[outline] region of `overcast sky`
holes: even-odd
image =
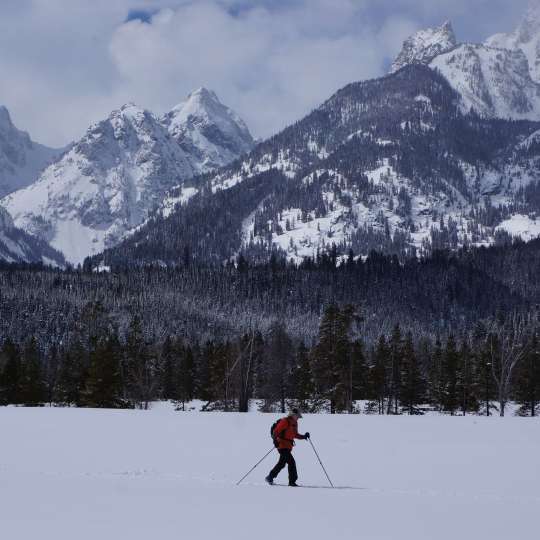
[[[236,110],[245,119],[255,137],[267,136],[299,118],[348,82],[382,75],[408,35],[420,28],[452,20],[459,41],[479,41],[496,32],[513,30],[526,9],[528,0],[3,0],[0,35],[0,103],[8,107],[17,126],[30,132],[33,140],[59,147],[81,136],[91,122],[107,117],[110,111],[130,101],[160,114],[184,99],[191,90],[203,86],[213,89],[224,103]]]

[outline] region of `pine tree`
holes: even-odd
[[[485,336],[485,331],[478,327],[475,331],[475,368],[478,376],[479,394],[479,398],[482,405],[481,409],[486,416],[490,416],[492,407],[491,403],[496,397],[495,385],[493,379],[491,353],[489,341]]]
[[[326,307],[320,324],[317,344],[314,349],[313,354],[313,370],[316,387],[316,392],[319,397],[330,401],[330,409],[333,414],[336,408],[335,395],[339,381],[339,371],[336,358],[337,354],[337,330],[339,311],[338,306],[333,303]]]
[[[165,400],[176,400],[178,396],[178,377],[177,372],[180,359],[178,353],[180,347],[171,336],[168,336],[163,343],[160,356],[161,376],[161,397]]]
[[[352,344],[350,334],[352,325],[356,317],[354,308],[348,305],[340,310],[337,305],[332,303],[326,309],[320,324],[318,342],[313,351],[313,369],[316,386],[316,391],[320,397],[329,401],[331,414],[352,408],[352,381],[353,369]]]
[[[527,353],[518,368],[515,384],[515,398],[519,406],[517,414],[521,416],[529,416],[533,417],[537,415],[540,408],[540,348],[538,336],[535,332],[531,338],[529,347]]]
[[[406,409],[410,415],[417,414],[418,412],[417,406],[424,402],[424,393],[425,385],[418,363],[414,348],[412,335],[409,331],[405,340],[403,347],[401,374],[402,386],[400,398],[402,407]]]
[[[39,350],[36,339],[33,337],[28,340],[23,349],[22,362],[22,371],[20,391],[21,393],[21,403],[31,406],[40,405],[44,403],[45,399],[45,384],[40,350]]]
[[[50,405],[54,401],[55,389],[57,385],[59,374],[59,367],[60,365],[59,354],[57,346],[53,343],[45,358],[44,372],[45,388],[46,390],[45,399]]]
[[[453,415],[457,409],[459,404],[458,389],[458,371],[460,363],[459,353],[457,349],[456,342],[454,336],[450,335],[447,342],[443,357],[442,384],[442,401],[443,409]]]
[[[253,396],[256,398],[261,398],[265,382],[264,375],[265,349],[266,345],[262,334],[260,331],[256,331],[254,336],[253,351],[253,376],[252,380],[253,390]],[[275,268],[273,272],[278,271]]]
[[[395,325],[389,344],[390,371],[388,377],[389,382],[388,391],[389,391],[387,407],[387,414],[399,414],[399,405],[402,382],[401,379],[401,371],[403,348],[400,325]]]
[[[352,344],[350,354],[351,358],[350,362],[351,366],[351,379],[350,388],[351,392],[350,401],[350,407],[349,412],[353,412],[353,403],[366,398],[368,386],[368,370],[366,360],[364,353],[364,347],[361,340],[355,340]]]
[[[377,401],[378,413],[380,415],[385,413],[385,400],[388,394],[387,383],[387,378],[388,370],[387,366],[389,359],[389,353],[385,335],[379,337],[379,340],[377,346],[374,352],[373,364],[370,371],[369,383],[373,399]]]
[[[177,376],[177,399],[182,405],[182,410],[185,410],[185,404],[195,398],[195,364],[194,355],[192,350],[189,346],[184,349],[178,351],[180,359],[179,362]]]
[[[295,367],[292,376],[292,385],[294,389],[294,396],[296,401],[296,405],[303,411],[316,412],[317,407],[314,393],[313,375],[312,375],[310,355],[308,349],[302,341],[297,348],[295,363]]]
[[[121,347],[116,336],[107,336],[99,339],[95,347],[90,353],[90,363],[83,391],[81,393],[81,403],[83,407],[104,408],[115,408],[125,406],[125,402],[121,399],[122,387],[121,372],[120,368],[121,358]]]
[[[19,404],[21,401],[21,382],[22,374],[20,352],[19,348],[9,337],[4,343],[0,351],[0,403],[9,404]]]
[[[213,350],[213,342],[207,341],[200,349],[196,345],[194,348],[194,355],[197,359],[196,364],[196,395],[203,401],[207,402],[208,406],[213,399],[210,372],[212,362]]]
[[[443,409],[443,353],[441,341],[437,337],[428,370],[428,388],[429,386],[428,395],[429,402],[439,411]]]
[[[77,340],[61,354],[60,361],[58,378],[54,394],[54,402],[65,405],[79,405],[81,401],[81,397],[84,384],[86,377],[85,366],[87,362],[87,352],[80,341]]]
[[[145,339],[141,322],[140,317],[136,316],[131,320],[126,337],[124,368],[127,381],[127,388],[128,396],[137,407],[147,409],[151,400],[156,399],[160,381],[157,354],[151,350]]]
[[[479,407],[478,400],[478,382],[474,359],[467,339],[464,339],[459,352],[459,360],[457,386],[457,390],[459,402],[459,406],[464,416],[468,412],[477,412]]]
[[[283,414],[286,410],[286,400],[291,397],[291,377],[293,369],[294,357],[294,348],[290,337],[282,323],[277,321],[272,324],[269,330],[266,340],[267,346],[264,365],[265,375],[264,374],[265,384],[262,390],[264,399],[263,410],[268,411],[272,409],[277,402],[279,409]]]

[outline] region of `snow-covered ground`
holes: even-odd
[[[330,490],[308,442],[299,441],[295,451],[300,473],[299,482],[318,489],[299,489],[266,486],[262,479],[277,458],[271,456],[238,488],[235,483],[271,446],[268,431],[277,414],[183,413],[160,407],[150,411],[0,408],[0,512],[1,536],[7,540],[67,540],[208,539],[261,540],[281,538],[312,539],[484,540],[533,538],[537,535],[540,503],[540,433],[538,419],[459,417],[397,417],[308,415],[300,422],[300,430],[309,430],[335,485],[341,489]],[[283,472],[278,481],[287,482]]]

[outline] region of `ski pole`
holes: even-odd
[[[334,486],[320,458],[318,453],[313,444],[311,440],[311,438],[308,439],[320,464],[332,488],[334,488]]]
[[[265,454],[265,456],[258,461],[244,476],[238,481],[236,485],[238,485],[264,460],[268,455],[274,451],[275,447],[272,447],[272,448],[269,452]]]

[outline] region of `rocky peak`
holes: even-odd
[[[533,80],[540,84],[540,0],[534,0],[530,4],[528,9],[518,28],[513,33],[503,33],[492,36],[486,40],[486,45],[492,47],[511,50],[519,50],[523,52],[528,60],[530,73]]]
[[[192,157],[191,163],[197,172],[203,173],[227,164],[240,155],[251,150],[254,144],[253,139],[245,123],[233,110],[223,104],[212,90],[202,87],[188,95],[187,99],[176,106],[161,119],[162,123],[184,151]]]
[[[35,181],[39,173],[52,159],[56,155],[60,154],[61,150],[52,149],[33,142],[27,133],[18,129],[13,123],[8,109],[4,106],[0,106],[0,198],[26,186]]]
[[[404,42],[402,50],[392,65],[390,72],[395,72],[407,65],[415,63],[422,64],[428,64],[437,56],[453,49],[457,44],[457,40],[452,25],[450,21],[446,21],[442,26],[418,31]]]
[[[472,110],[484,117],[509,118],[519,120],[540,120],[540,87],[530,76],[527,58],[521,50],[504,50],[483,45],[463,44],[447,53],[439,55],[431,61],[430,66],[444,76],[461,97],[463,112]]]
[[[13,126],[10,115],[8,110],[5,106],[1,105],[0,106],[0,129],[10,128],[13,127]]]
[[[200,87],[189,94],[187,100],[197,100],[202,102],[206,102],[221,103],[216,93],[215,92],[204,87]]]

